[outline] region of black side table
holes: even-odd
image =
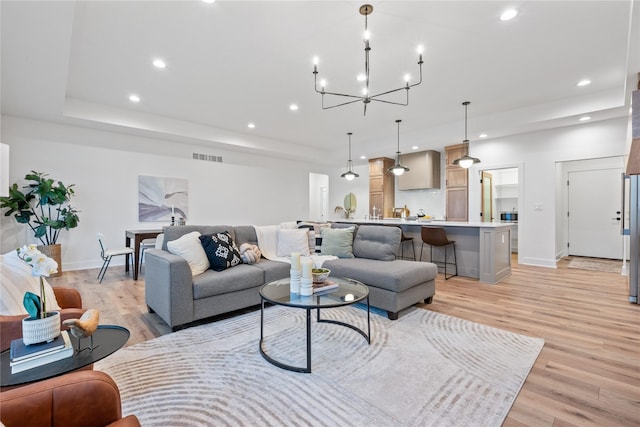
[[[122,347],[128,341],[130,334],[129,330],[123,327],[112,325],[99,325],[93,336],[93,343],[95,347],[93,351],[86,350],[67,358],[18,373],[12,375],[10,364],[10,350],[3,351],[0,355],[0,386],[12,386],[46,379],[88,366],[110,355]],[[74,352],[77,351],[78,340],[70,334],[70,338],[74,348]],[[89,346],[90,338],[83,338],[80,343],[82,347]]]

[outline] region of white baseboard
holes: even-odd
[[[544,259],[536,258],[524,257],[518,261],[519,263],[524,265],[537,266],[551,268],[557,268],[557,264],[555,259]]]

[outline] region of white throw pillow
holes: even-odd
[[[167,242],[167,249],[173,254],[183,257],[188,263],[194,276],[201,274],[209,268],[210,264],[199,238],[201,234],[197,231],[193,231],[193,232],[186,234],[175,240]]]
[[[305,229],[278,229],[277,257],[290,257],[292,252],[297,252],[304,256],[310,255],[308,237],[308,231]]]
[[[0,256],[0,315],[29,315],[23,305],[23,300],[25,292],[32,292],[40,297],[40,282],[38,277],[32,277],[31,272],[32,268],[24,261],[18,257],[16,250]],[[47,307],[47,311],[56,311],[61,309],[58,304],[52,288],[45,278],[44,283]]]

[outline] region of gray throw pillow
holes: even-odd
[[[394,260],[401,241],[401,229],[397,227],[387,226],[360,225],[353,244],[353,252],[355,257],[386,261],[390,261]]]
[[[333,228],[326,228],[322,229],[322,240],[321,255],[333,255],[339,258],[354,258],[353,249],[353,235],[355,227],[350,227],[348,228],[335,229]]]

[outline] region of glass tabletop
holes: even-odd
[[[93,335],[94,351],[84,350],[79,353],[64,359],[14,374],[11,374],[10,359],[10,350],[3,351],[0,357],[1,386],[17,385],[53,377],[90,365],[110,355],[122,347],[129,338],[130,334],[129,330],[123,327],[112,325],[99,325]],[[90,338],[84,338],[79,342],[82,348],[90,345]],[[78,348],[78,339],[69,335],[75,352]]]
[[[271,282],[262,286],[260,290],[260,294],[265,300],[274,304],[294,307],[307,308],[324,308],[337,307],[354,304],[367,298],[369,290],[365,285],[358,281],[349,278],[331,277],[328,280],[338,283],[338,287],[336,288],[315,293],[311,296],[304,296],[290,292],[290,285],[289,278],[279,280]]]

